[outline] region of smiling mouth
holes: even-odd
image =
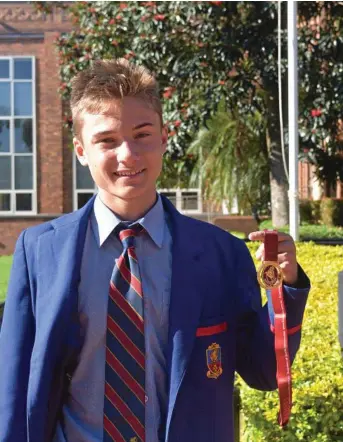
[[[114,172],[115,175],[119,177],[133,177],[138,175],[145,171],[145,169],[140,169],[142,170],[132,171],[120,171]]]

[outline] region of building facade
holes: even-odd
[[[62,32],[71,28],[68,18],[62,10],[48,16],[40,12],[36,12],[32,6],[26,2],[1,2],[0,7],[0,255],[12,254],[19,233],[25,228],[55,217],[73,209],[72,180],[72,155],[67,142],[67,135],[62,128],[62,104],[58,93],[59,83],[59,72],[58,59],[54,44],[56,37]]]

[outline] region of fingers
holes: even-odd
[[[264,244],[261,244],[257,250],[255,255],[257,259],[262,260],[264,260]]]
[[[295,244],[292,242],[282,242],[284,243],[279,243],[278,252],[278,256],[286,254],[290,255],[294,255],[296,251]],[[257,250],[256,252],[256,256],[259,260],[264,258],[264,244],[261,244]]]
[[[263,241],[265,236],[263,231],[254,231],[249,234],[248,237],[251,241]]]
[[[294,241],[292,237],[288,234],[281,232],[276,232],[278,233],[278,237],[279,247],[280,249],[280,243],[293,244],[294,244]],[[265,236],[265,232],[263,231],[255,231],[250,233],[248,237],[252,241],[264,241]]]
[[[290,260],[295,259],[296,249],[295,244],[291,236],[282,232],[278,232],[278,260],[280,263],[290,259]],[[265,235],[263,231],[258,231],[256,232],[252,232],[248,237],[253,241],[264,241],[264,237]],[[260,260],[264,260],[264,243],[261,243],[256,252],[256,258]]]
[[[277,260],[280,266],[283,271],[284,279],[285,284],[293,284],[297,279],[298,268],[296,258],[296,247],[292,237],[284,232],[278,232],[278,255]],[[249,233],[249,239],[252,241],[264,241],[265,235],[265,231],[257,231]],[[264,243],[262,242],[259,246],[256,253],[256,258],[262,261],[264,260]]]

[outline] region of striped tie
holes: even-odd
[[[104,442],[110,441],[121,442],[140,442],[145,440],[145,354],[143,308],[143,297],[140,273],[134,244],[135,238],[143,229],[140,225],[135,225],[129,228],[120,224],[118,229],[119,233],[119,238],[123,246],[123,251],[119,258],[115,260],[115,265],[111,276],[107,320],[105,383],[104,414]]]

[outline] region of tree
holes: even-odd
[[[300,2],[299,13],[299,73],[301,80],[300,97],[300,135],[303,148],[302,156],[315,165],[318,178],[329,187],[335,187],[337,180],[343,181],[343,108],[342,104],[343,86],[343,2],[332,1],[334,2]]]
[[[173,161],[183,160],[185,151],[199,129],[216,111],[220,102],[224,100],[227,110],[235,109],[243,116],[259,112],[266,121],[266,139],[269,161],[273,224],[278,227],[288,222],[288,183],[282,158],[278,98],[277,53],[277,2],[134,2],[66,2],[76,29],[57,40],[61,66],[61,94],[68,100],[70,89],[70,80],[72,76],[89,65],[93,59],[123,56],[137,63],[142,63],[156,73],[161,87],[166,119],[170,129],[170,153]],[[333,180],[342,174],[340,153],[342,149],[337,132],[337,125],[341,116],[337,93],[341,90],[343,83],[342,44],[341,7],[340,2],[298,2],[301,21],[299,44],[301,101],[300,134],[304,138],[305,153],[312,162],[316,163],[321,177]],[[318,25],[321,31],[314,38],[310,22],[326,10],[325,21]],[[36,2],[38,8],[51,9],[55,2]],[[284,83],[286,71],[286,58],[282,59],[282,78]],[[283,32],[282,55],[286,55],[285,36]],[[283,29],[285,20],[285,9],[283,15]]]
[[[221,102],[216,114],[209,121],[206,128],[199,131],[195,140],[189,148],[188,153],[195,156],[196,160],[191,177],[191,185],[201,181],[204,195],[207,200],[219,204],[225,201],[229,210],[231,210],[233,203],[237,203],[239,213],[248,214],[266,211],[270,200],[269,183],[268,153],[265,138],[264,121],[259,113],[244,119],[235,111],[227,111]]]

